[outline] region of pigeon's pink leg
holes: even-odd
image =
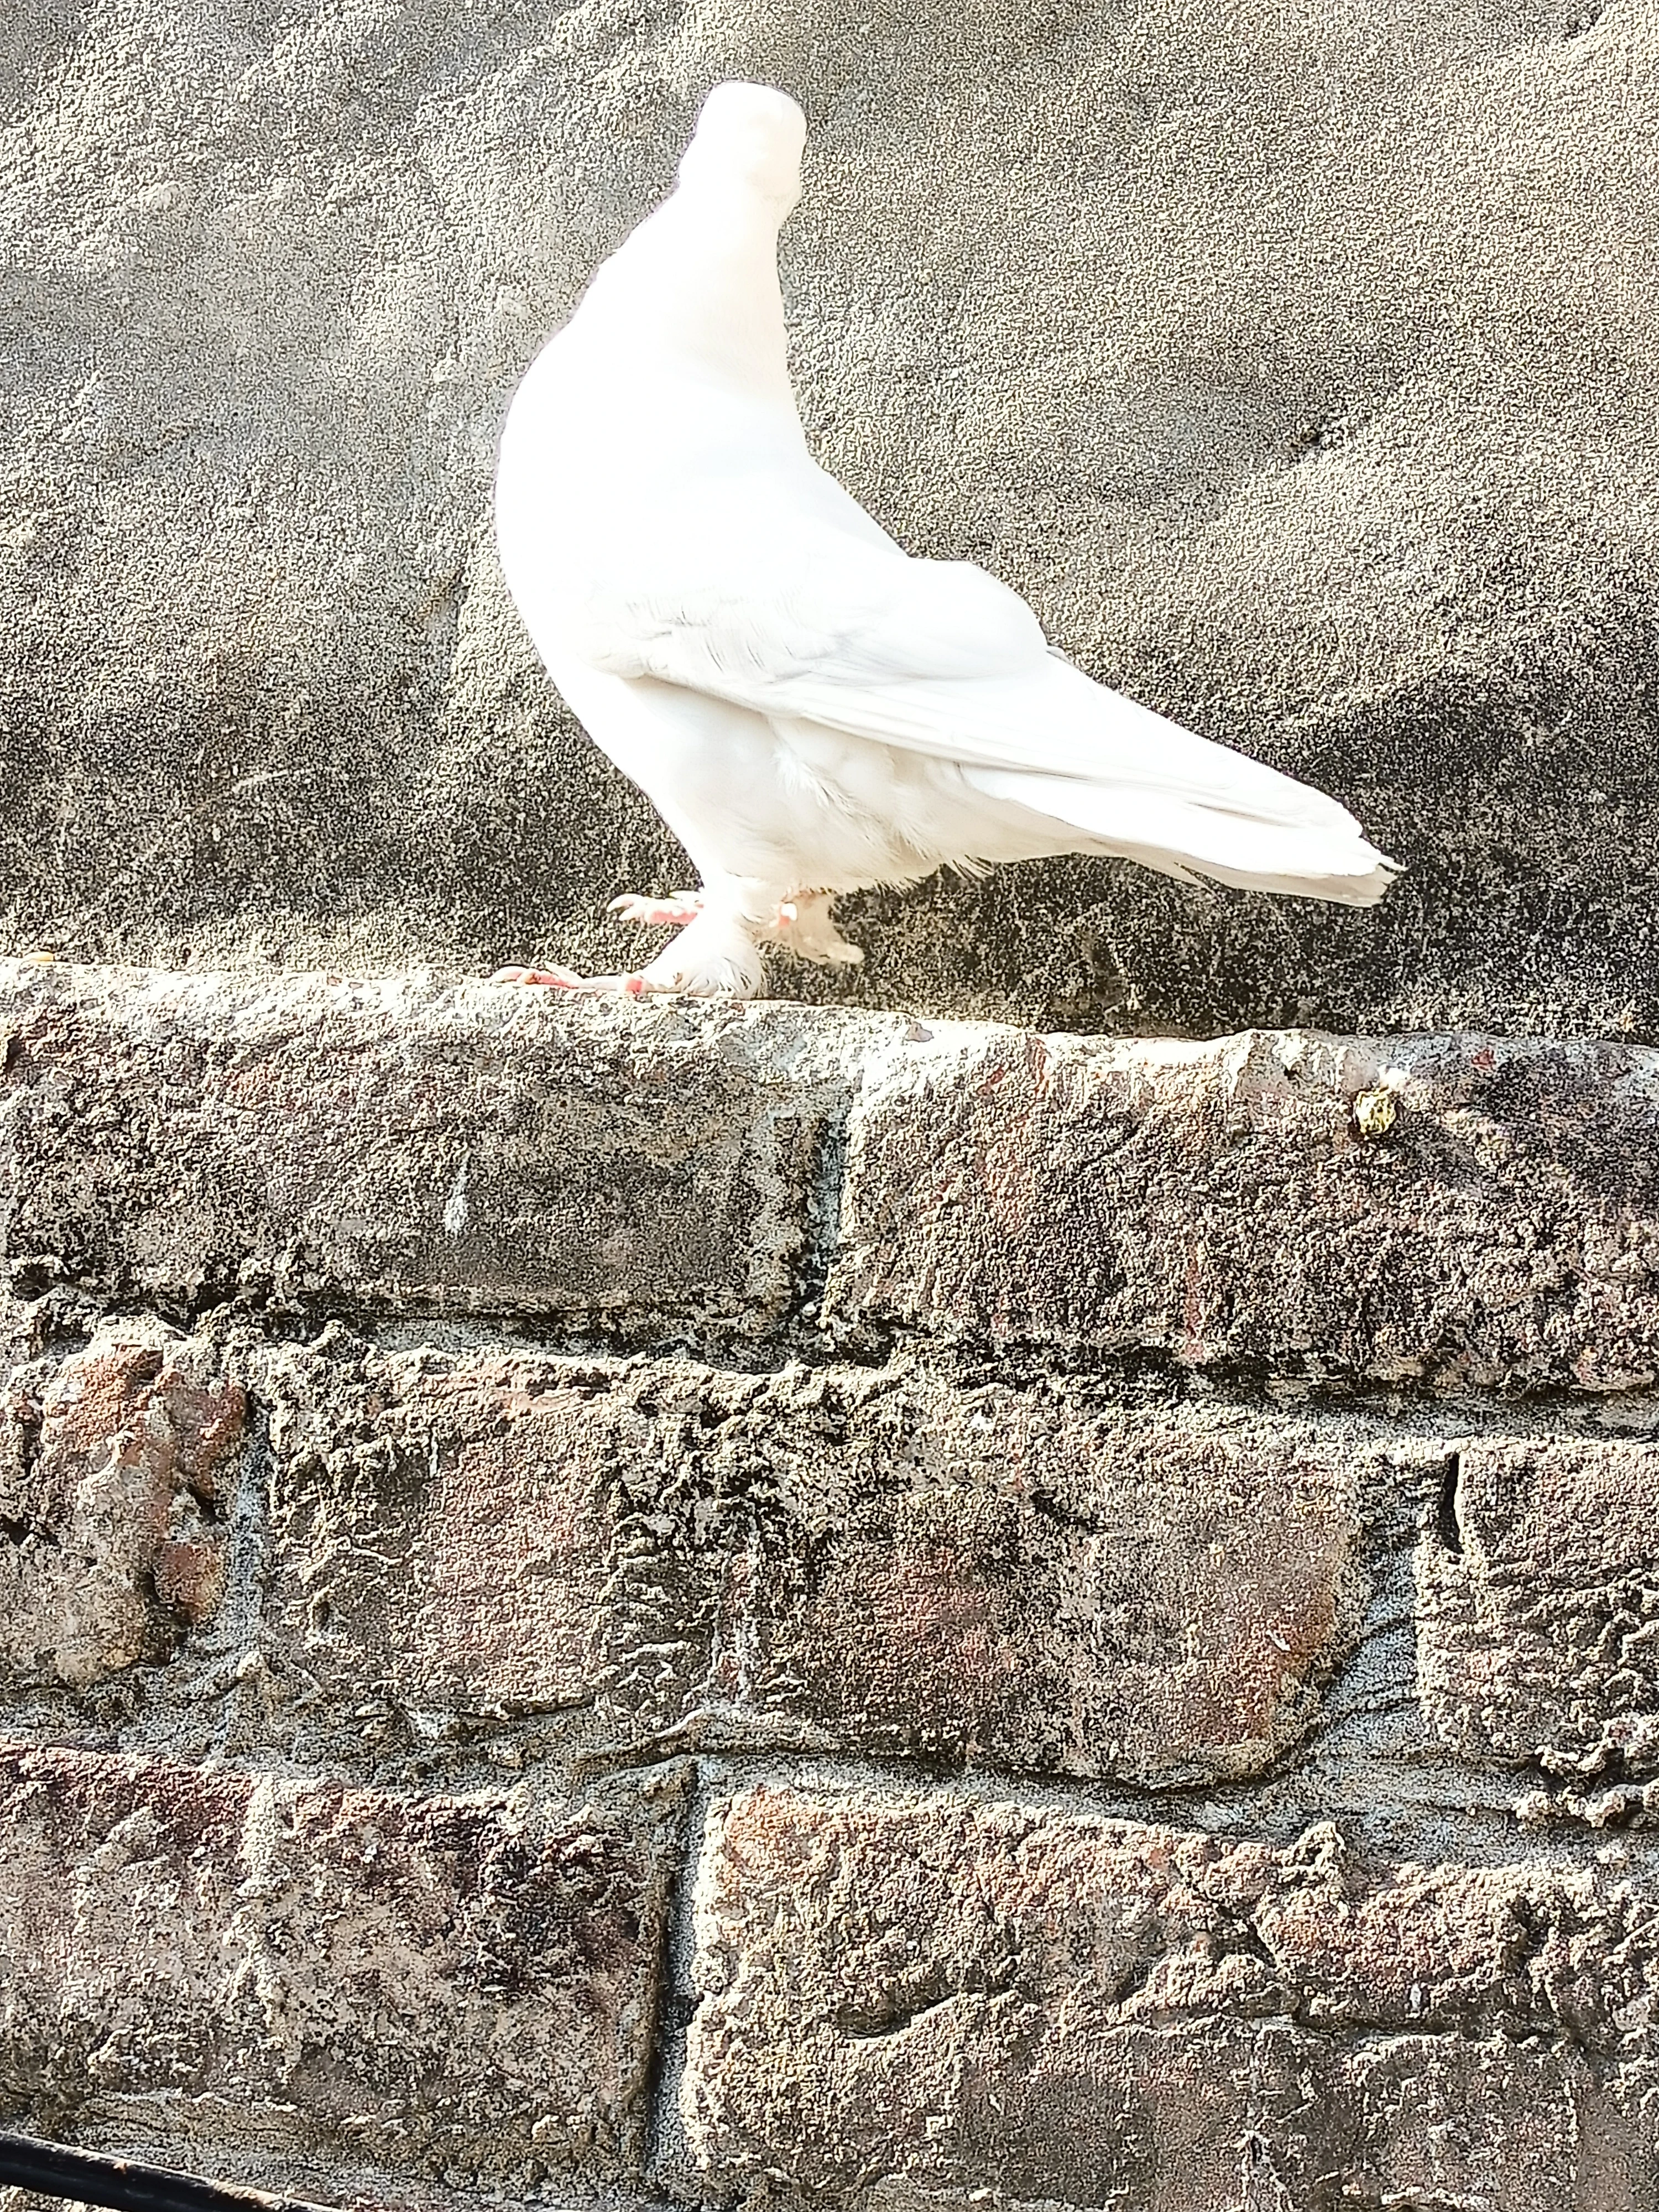
[[[563,969],[511,968],[498,971],[493,981],[544,985],[591,995],[729,997],[742,1000],[752,999],[763,987],[765,971],[756,939],[773,934],[793,915],[794,908],[773,906],[775,892],[742,879],[706,877],[702,890],[677,894],[662,902],[629,894],[612,902],[611,911],[623,920],[681,927],[655,958],[637,972],[586,978]],[[778,919],[764,927],[752,917],[770,910]]]
[[[827,964],[860,964],[864,953],[841,936],[831,916],[831,895],[809,891],[779,903],[770,921],[755,927],[754,934],[759,941],[782,945],[804,960]],[[676,891],[661,899],[634,894],[621,895],[608,904],[608,914],[628,924],[679,928],[693,923],[704,910],[703,895],[695,890]]]
[[[562,966],[542,969],[513,966],[496,970],[488,980],[492,982],[555,988],[586,994],[617,994],[646,995],[673,987],[652,982],[641,975],[588,978]],[[606,911],[626,923],[681,928],[696,921],[702,910],[701,895],[690,890],[672,893],[663,899],[627,893],[611,902]]]

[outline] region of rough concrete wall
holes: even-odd
[[[1631,2212],[1659,2203],[1659,1063],[1641,1047],[1263,1034],[1203,1047],[1096,1042],[786,1008],[576,1007],[416,978],[370,984],[0,968],[0,2123],[367,2207],[471,2198],[914,2207],[1003,2201],[1135,2212]]]
[[[1359,915],[1170,885],[1109,864],[1061,863],[859,902],[872,965],[855,982],[779,969],[782,986],[888,1009],[1009,1014],[1058,1028],[1200,1033],[1257,1024],[1659,1034],[1659,830],[1654,805],[1656,82],[1653,14],[1632,0],[1456,0],[1437,8],[1009,5],[931,0],[903,9],[450,0],[13,1],[0,24],[0,191],[8,434],[0,443],[0,908],[7,944],[92,957],[362,967],[619,957],[597,910],[616,889],[672,886],[684,863],[556,705],[506,605],[488,536],[486,485],[506,395],[598,261],[663,189],[701,94],[727,73],[787,84],[814,125],[807,200],[788,231],[786,275],[803,403],[820,454],[917,551],[977,559],[1030,595],[1060,643],[1105,680],[1339,792],[1413,872],[1379,913]]]

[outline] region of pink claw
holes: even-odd
[[[630,924],[654,927],[681,927],[697,919],[701,910],[701,901],[695,894],[673,894],[660,901],[633,894],[622,895],[610,902],[606,912]]]
[[[507,967],[495,972],[488,980],[495,984],[514,984],[574,989],[585,988],[584,980],[573,971],[564,969],[541,969],[520,967]]]
[[[650,995],[676,995],[678,986],[658,982],[644,973],[637,972],[623,975],[585,977],[566,969],[542,969],[514,967],[499,970],[489,979],[491,982],[556,988],[591,996],[625,995],[637,999]]]

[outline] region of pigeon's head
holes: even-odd
[[[806,134],[803,112],[789,95],[765,86],[730,81],[715,87],[702,104],[693,139],[678,167],[681,184],[696,188],[707,186],[748,191],[775,210],[780,220],[794,206],[800,192],[800,162]]]

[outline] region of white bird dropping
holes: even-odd
[[[793,100],[769,88],[726,82],[708,95],[672,192],[598,272],[576,313],[529,369],[511,405],[501,442],[495,502],[500,554],[513,596],[550,673],[599,746],[648,795],[699,871],[701,888],[661,902],[625,895],[611,910],[680,932],[640,974],[584,981],[565,970],[507,969],[500,978],[590,990],[753,995],[763,981],[760,943],[781,944],[811,961],[860,961],[831,919],[831,898],[858,887],[914,884],[945,863],[974,866],[1073,852],[1127,856],[1168,875],[1358,904],[1376,901],[1396,871],[1337,802],[1097,684],[1052,650],[1019,597],[972,564],[910,559],[809,454],[789,378],[775,250],[780,226],[797,201],[805,123]]]

